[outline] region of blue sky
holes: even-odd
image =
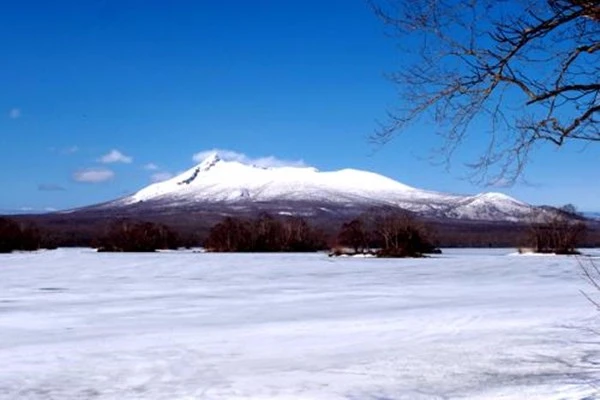
[[[0,210],[28,210],[63,209],[109,200],[137,190],[153,181],[193,166],[193,155],[214,148],[236,151],[251,159],[266,157],[308,164],[324,170],[349,167],[372,170],[419,188],[460,193],[472,193],[488,190],[500,191],[532,203],[560,205],[571,202],[583,210],[600,210],[600,191],[597,174],[600,146],[570,145],[558,151],[548,146],[535,153],[526,175],[527,182],[507,188],[483,188],[464,179],[468,172],[461,159],[454,160],[450,171],[427,160],[437,143],[429,125],[413,126],[411,135],[403,135],[375,153],[366,139],[395,100],[395,88],[383,77],[404,57],[362,0],[223,1],[219,2],[185,1],[27,1],[3,3],[0,10],[0,34],[2,49],[0,107]]]

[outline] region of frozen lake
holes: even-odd
[[[0,256],[0,399],[294,399],[398,400],[402,399],[600,399],[600,336],[597,311],[579,290],[595,293],[584,281],[576,259],[556,256],[531,257],[506,255],[513,250],[452,250],[437,258],[411,260],[331,259],[322,254],[212,254],[178,253],[148,254],[99,254],[85,248]]]

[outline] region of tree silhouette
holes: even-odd
[[[369,233],[363,219],[355,219],[351,221],[343,224],[338,236],[338,241],[340,244],[352,247],[355,253],[363,252],[369,248]]]
[[[211,229],[204,245],[209,251],[222,252],[306,252],[320,250],[325,248],[325,242],[323,234],[309,225],[304,219],[292,217],[278,219],[263,213],[253,220],[229,217],[225,218]]]
[[[178,237],[171,229],[164,225],[147,222],[124,220],[119,220],[114,222],[109,226],[107,234],[100,240],[100,244],[98,250],[104,252],[153,252],[159,249],[176,249],[178,246]]]
[[[33,223],[22,223],[20,224],[13,220],[0,217],[0,253],[9,253],[15,250],[19,250],[30,251],[40,249],[41,236],[38,228]]]

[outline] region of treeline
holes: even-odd
[[[600,230],[586,230],[586,221],[571,208],[567,207],[557,211],[553,209],[540,210],[529,222],[509,226],[465,221],[446,226],[442,222],[424,220],[407,211],[391,208],[374,209],[342,224],[333,220],[315,225],[300,217],[274,216],[264,213],[256,217],[226,217],[220,220],[171,221],[160,223],[129,219],[84,221],[85,230],[75,229],[67,219],[53,229],[43,225],[39,228],[30,220],[22,218],[0,218],[0,252],[6,253],[15,250],[32,250],[62,246],[75,246],[96,247],[99,251],[122,252],[150,252],[162,249],[174,249],[184,247],[203,247],[212,252],[306,252],[332,249],[332,255],[351,254],[370,254],[382,257],[414,257],[437,251],[440,246],[472,246],[476,247],[519,246],[538,252],[575,253],[578,246],[597,246],[600,241]],[[185,230],[175,222],[185,223]]]
[[[91,246],[96,248],[101,252],[151,252],[162,249],[175,249],[188,246],[202,246],[209,252],[311,252],[329,249],[333,247],[339,250],[343,246],[350,248],[355,252],[372,252],[379,256],[394,257],[417,256],[434,251],[435,247],[425,226],[410,214],[406,212],[388,210],[384,212],[370,213],[344,224],[336,235],[327,235],[320,229],[312,225],[304,218],[288,216],[274,217],[264,212],[255,218],[241,218],[227,217],[212,227],[205,240],[194,242],[187,241],[166,225],[156,223],[123,219],[110,222],[101,234],[91,241]],[[0,219],[0,245],[3,252],[9,252],[13,250],[36,250],[43,246],[42,236],[49,237],[30,224],[19,224],[8,219]]]
[[[124,220],[119,220],[112,223],[109,227],[106,234],[98,240],[98,244],[96,246],[100,252],[153,252],[160,249],[176,249],[182,245],[177,234],[166,225],[147,222]]]
[[[333,238],[328,238],[323,231],[312,226],[304,218],[292,217],[275,217],[264,213],[255,219],[227,217],[211,229],[204,245],[207,251],[216,252],[309,252],[329,249],[333,247],[332,255],[368,253],[382,257],[418,257],[438,251],[432,239],[432,232],[410,212],[391,208],[375,210],[344,224]]]
[[[39,249],[42,245],[41,240],[41,235],[39,230],[35,225],[28,223],[18,223],[10,219],[0,217],[0,253],[9,253],[16,250],[27,251],[31,251]]]
[[[125,220],[118,220],[109,223],[104,232],[97,235],[86,242],[81,242],[74,238],[75,245],[90,246],[96,248],[100,251],[119,252],[151,252],[161,249],[177,249],[185,244],[174,231],[165,225],[148,222]],[[9,253],[13,251],[32,251],[40,249],[55,249],[60,242],[54,233],[39,229],[33,222],[19,222],[9,218],[0,217],[0,253]]]
[[[177,249],[182,247],[203,246],[209,251],[222,252],[308,252],[328,249],[325,233],[310,225],[305,219],[295,217],[275,218],[267,214],[262,214],[255,219],[226,217],[210,229],[205,240],[201,240],[192,235],[183,237],[170,227],[164,224],[126,219],[120,219],[108,223],[102,233],[98,234],[88,242],[91,247],[97,248],[99,252],[152,252],[165,249]],[[41,233],[32,223],[18,223],[8,218],[0,218],[0,251],[5,253],[17,250],[36,250],[40,248],[57,246],[44,246],[44,243],[55,243],[50,232]]]
[[[211,229],[204,245],[207,251],[220,252],[309,252],[321,250],[327,248],[326,238],[322,231],[313,227],[303,218],[295,217],[275,218],[268,214],[262,214],[255,219],[238,218],[228,217]]]

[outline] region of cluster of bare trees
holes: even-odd
[[[228,217],[216,225],[210,230],[209,235],[204,244],[207,251],[222,252],[307,252],[321,250],[327,247],[323,233],[308,224],[304,219],[295,217],[275,218],[267,214],[261,214],[257,219],[248,219]]]
[[[153,252],[159,249],[175,249],[179,247],[178,235],[165,225],[148,222],[125,220],[120,220],[112,223],[108,229],[106,235],[99,240],[98,246],[98,251],[105,252]]]
[[[428,253],[439,252],[433,243],[431,233],[424,223],[405,210],[391,208],[375,210],[349,222],[343,224],[337,238],[338,246],[349,247],[356,253],[371,253],[381,257],[420,257]],[[338,250],[333,254],[340,254],[344,251]]]
[[[9,253],[16,250],[30,251],[39,249],[41,244],[41,236],[39,230],[35,225],[28,223],[19,223],[8,218],[0,218],[0,253]]]
[[[578,214],[573,206],[569,205],[559,209],[547,210],[541,210],[533,216],[528,236],[528,245],[532,248],[534,252],[543,253],[570,254],[578,254],[577,247],[583,240],[587,229],[586,225]]]

